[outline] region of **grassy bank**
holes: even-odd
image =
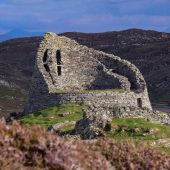
[[[82,105],[74,104],[63,104],[55,106],[54,106],[38,111],[32,113],[21,118],[20,122],[24,124],[33,125],[41,125],[46,128],[54,124],[59,123],[66,121],[77,121],[81,119],[82,119],[83,113],[83,107]],[[69,112],[70,114],[63,117],[60,116],[61,113],[65,113],[63,112]]]
[[[161,124],[156,124],[149,122],[144,119],[140,118],[114,118],[112,121],[112,128],[113,130],[109,132],[105,132],[105,136],[111,138],[113,138],[119,141],[120,140],[121,141],[132,140],[138,143],[139,142],[143,142],[152,143],[156,142],[160,140],[165,140],[169,141],[170,139],[170,126],[160,125]],[[53,106],[27,115],[20,120],[21,123],[26,124],[30,126],[35,125],[41,125],[46,128],[57,123],[61,123],[67,121],[77,121],[83,118],[83,108],[84,106],[77,104],[63,104],[61,105]],[[60,128],[60,130],[65,131],[73,130],[75,125],[71,123],[67,123]],[[170,147],[164,147],[164,145],[155,143],[155,146],[160,149],[170,154]],[[67,115],[63,117],[60,114],[68,112],[71,113]]]
[[[145,120],[141,118],[115,118],[112,120],[113,130],[113,131],[107,133],[107,136],[112,137],[118,139],[128,139],[145,140],[156,140],[164,138],[170,138],[170,126],[168,126],[157,124],[152,123]]]

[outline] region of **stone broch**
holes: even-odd
[[[52,105],[67,103],[82,103],[88,107],[88,110],[94,111],[98,113],[102,112],[103,113],[111,114],[115,116],[119,116],[132,114],[137,111],[145,109],[152,110],[145,81],[139,70],[131,63],[116,56],[99,51],[80,45],[75,41],[65,37],[58,36],[54,33],[46,33],[38,49],[34,71],[32,79],[32,83],[29,96],[29,100],[25,109],[25,113],[29,113]]]
[[[152,109],[149,98],[145,81],[139,70],[131,63],[116,56],[99,51],[80,45],[76,42],[66,37],[57,36],[55,33],[46,33],[38,49],[29,96],[29,99],[25,108],[24,114],[30,113],[56,104],[73,103],[84,104],[84,110],[83,119],[75,123],[75,129],[69,133],[72,135],[79,135],[85,139],[92,139],[102,135],[104,131],[112,130],[112,126],[111,122],[113,117],[141,117],[154,122],[170,125],[170,114],[160,113],[152,111]],[[59,127],[64,125],[59,123],[49,128],[58,131]],[[67,112],[60,115],[61,116],[65,116],[71,113]]]

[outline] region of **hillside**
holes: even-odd
[[[22,111],[24,106],[29,87],[29,83],[31,79],[32,71],[34,66],[34,62],[38,45],[41,38],[35,38],[16,39],[7,41],[2,43],[0,43],[0,94],[0,115],[3,115],[14,111],[19,112],[17,111]]]
[[[41,32],[30,32],[25,30],[19,29],[14,29],[6,33],[2,34],[0,34],[0,42],[11,39],[17,38],[30,37],[37,36],[41,36],[45,33]]]
[[[150,97],[152,103],[160,104],[161,103],[170,104],[170,38],[170,34],[166,33],[162,33],[154,31],[149,31],[134,29],[124,31],[116,32],[110,32],[93,34],[77,33],[64,33],[62,34],[77,41],[81,44],[86,45],[89,47],[117,55],[125,59],[129,60],[137,66],[143,74],[147,82]],[[0,43],[0,109],[1,107],[0,114],[1,115],[14,111],[22,111],[26,98],[28,91],[29,85],[31,78],[37,48],[42,37],[34,37],[32,38],[27,38],[15,39],[7,41]]]

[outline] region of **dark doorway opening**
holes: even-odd
[[[139,99],[138,97],[137,102],[138,107],[142,108],[142,101],[140,97]]]
[[[62,64],[61,59],[61,51],[59,50],[58,49],[56,53],[57,65],[61,65]]]
[[[62,73],[61,70],[61,66],[57,66],[58,77],[59,75],[60,77]]]

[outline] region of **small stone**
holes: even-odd
[[[158,128],[151,128],[149,131],[150,134],[154,134],[160,131],[159,130]]]
[[[60,117],[64,117],[70,114],[70,112],[64,112],[59,114]]]
[[[50,120],[54,119],[54,116],[50,116],[49,118],[48,116],[48,120]]]
[[[139,133],[141,131],[140,128],[134,128],[134,132]]]

